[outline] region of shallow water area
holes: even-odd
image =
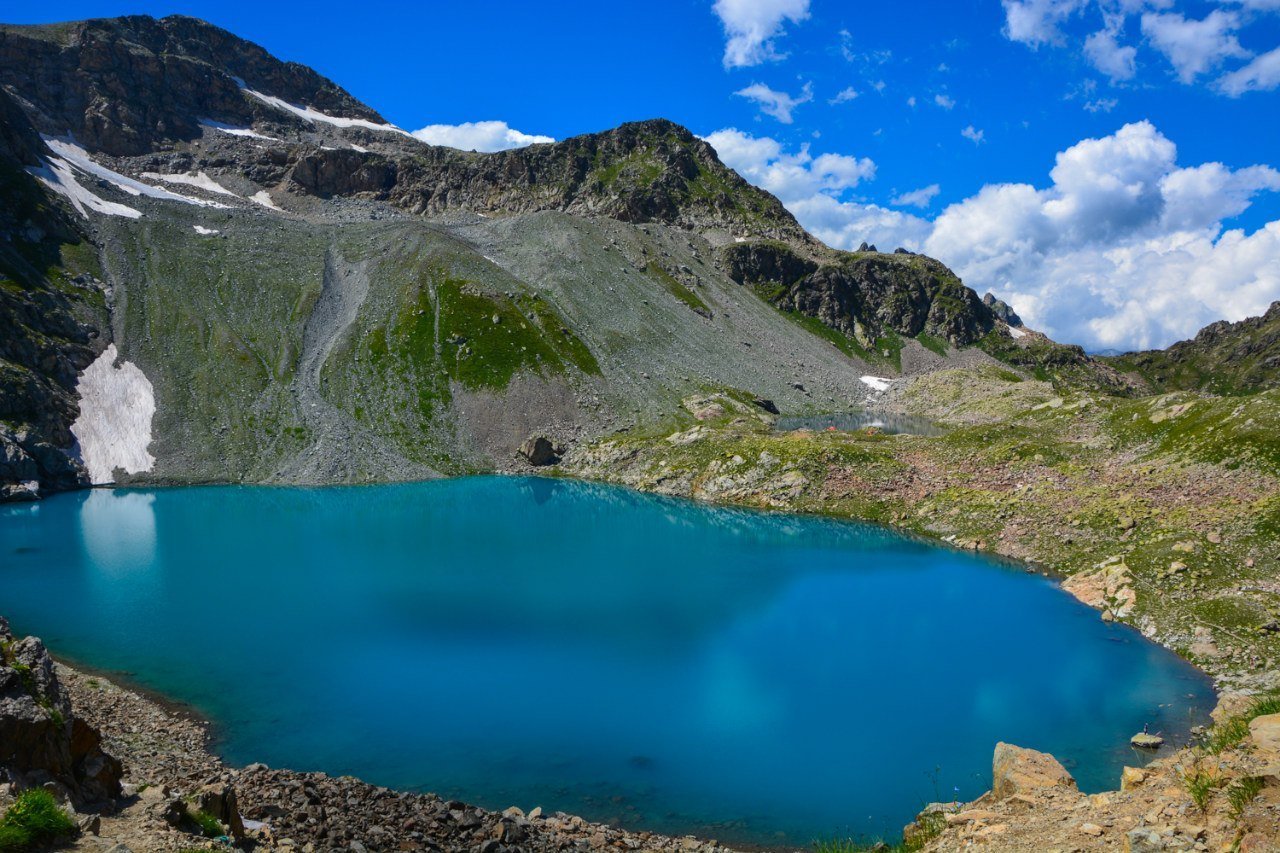
[[[408,485],[312,488],[250,487],[96,490],[0,509],[0,608],[18,631],[39,634],[55,652],[98,668],[128,672],[142,685],[194,705],[216,722],[223,754],[231,761],[355,775],[377,784],[434,791],[492,808],[540,806],[633,827],[758,844],[799,844],[837,835],[892,836],[927,801],[973,798],[989,787],[991,753],[998,739],[1053,752],[1088,791],[1117,786],[1121,766],[1144,761],[1126,743],[1144,724],[1177,740],[1213,706],[1213,690],[1201,673],[1124,626],[1109,625],[1047,580],[1001,563],[862,525],[809,517],[714,508],[596,485],[539,478],[479,477]]]

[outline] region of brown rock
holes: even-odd
[[[1250,739],[1257,750],[1267,756],[1280,757],[1280,714],[1271,714],[1254,718],[1250,723]]]
[[[1140,786],[1145,782],[1147,775],[1146,771],[1140,768],[1125,767],[1122,769],[1121,782],[1121,792],[1130,791]]]
[[[998,799],[1020,794],[1024,795],[1054,789],[1076,790],[1076,781],[1052,755],[1001,742],[995,748],[993,759],[993,782],[992,793]]]

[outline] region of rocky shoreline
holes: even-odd
[[[123,763],[123,798],[83,823],[85,830],[67,849],[118,853],[159,851],[228,850],[228,842],[239,848],[266,851],[374,851],[395,850],[504,852],[554,850],[640,850],[727,853],[731,849],[711,841],[623,830],[562,813],[525,812],[515,806],[498,813],[429,794],[402,792],[344,777],[269,768],[259,763],[236,769],[225,764],[210,748],[210,727],[188,709],[122,686],[102,675],[59,663],[55,670],[76,716],[101,732],[104,748]],[[223,811],[227,842],[201,837],[181,816],[194,803],[216,803]]]

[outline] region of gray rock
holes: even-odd
[[[532,465],[541,467],[554,464],[559,461],[559,457],[553,444],[546,436],[539,435],[528,438],[519,448],[520,454]]]

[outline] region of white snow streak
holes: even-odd
[[[197,234],[204,235],[215,235],[220,233],[219,230],[209,228],[199,225],[194,225],[193,227]]]
[[[283,211],[274,201],[268,191],[262,190],[250,196],[250,200],[255,202],[267,208],[278,211]]]
[[[186,185],[202,189],[212,193],[225,195],[238,198],[236,194],[222,186],[208,176],[205,172],[201,171],[196,174],[166,174],[150,172],[143,172],[141,177],[151,180],[158,180],[165,183]]]
[[[80,414],[71,429],[79,444],[81,457],[94,485],[113,483],[117,467],[132,475],[151,470],[156,459],[147,452],[151,439],[151,425],[155,410],[153,387],[141,370],[130,362],[123,362],[116,368],[117,349],[113,343],[80,376],[77,390],[80,400]]]
[[[269,141],[280,141],[278,139],[259,133],[248,127],[238,127],[215,121],[208,119],[204,119],[199,123],[203,126],[230,135],[241,137],[251,138]]]
[[[143,195],[157,199],[175,201],[201,206],[225,208],[225,205],[186,196],[144,183],[120,174],[94,161],[86,150],[67,139],[44,137],[44,141],[58,156],[86,174],[107,181],[126,193],[135,196]]]
[[[887,390],[891,386],[892,379],[865,375],[860,377],[860,381],[874,390],[880,392]]]
[[[67,198],[80,215],[88,217],[87,210],[93,210],[99,213],[136,219],[142,216],[141,212],[125,205],[102,199],[81,185],[75,177],[75,171],[70,164],[59,158],[52,158],[46,161],[47,166],[40,168],[29,168],[28,172],[37,178],[51,190]]]
[[[249,88],[242,81],[237,80],[244,92],[270,106],[295,115],[312,123],[322,122],[341,128],[361,127],[376,131],[391,132],[407,136],[411,135],[402,129],[391,124],[380,124],[369,120],[331,116],[309,107],[292,104],[280,98],[262,93]]]

